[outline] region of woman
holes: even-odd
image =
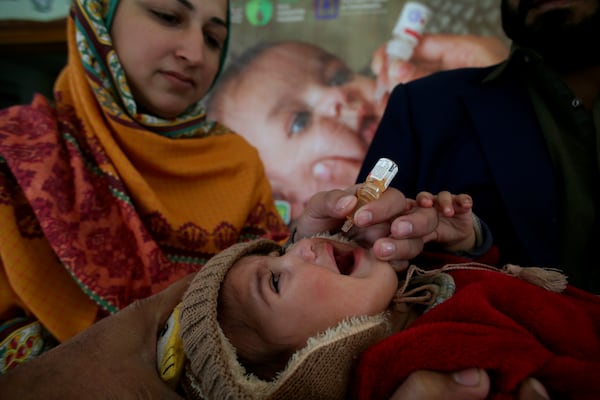
[[[270,189],[257,154],[244,140],[218,123],[207,121],[200,103],[213,84],[223,64],[228,41],[228,4],[226,0],[77,0],[68,22],[68,63],[55,83],[54,100],[36,96],[31,105],[12,107],[0,113],[0,266],[0,328],[4,327],[0,351],[4,369],[38,354],[54,338],[61,342],[83,330],[102,317],[157,292],[191,272],[198,270],[212,255],[238,241],[261,236],[282,240],[288,234],[272,203]]]
[[[36,356],[56,339],[61,343],[105,316],[139,299],[143,299],[202,267],[207,259],[236,242],[262,237],[283,241],[288,233],[272,202],[272,195],[256,151],[238,136],[217,123],[207,121],[199,102],[212,86],[222,66],[229,36],[227,0],[76,0],[68,24],[69,61],[56,82],[53,101],[37,96],[31,105],[10,108],[0,112],[0,338],[0,371]],[[405,198],[398,192],[388,192],[377,203],[366,206],[368,222],[357,221],[357,227],[374,226],[365,230],[380,257],[408,260],[422,250],[423,236],[436,227],[435,211],[430,218],[415,212],[404,216]],[[354,207],[357,199],[345,191],[317,194],[304,221],[296,226],[295,238],[339,227]],[[411,227],[409,231],[393,231],[390,224],[383,232],[377,225],[392,218]]]

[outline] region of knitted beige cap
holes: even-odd
[[[235,350],[222,331],[217,319],[217,304],[221,283],[229,269],[240,258],[252,254],[267,254],[281,247],[271,240],[260,239],[250,242],[237,244],[213,257],[197,274],[183,298],[181,314],[181,332],[188,361],[182,382],[188,398],[211,400],[236,399],[290,399],[345,399],[354,361],[361,352],[390,333],[390,326],[385,314],[351,318],[309,339],[305,347],[299,350],[293,355],[285,368],[272,381],[265,381],[247,372],[237,359]]]

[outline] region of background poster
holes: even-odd
[[[469,66],[484,66],[498,63],[508,55],[509,43],[502,31],[500,19],[500,0],[419,0],[431,10],[421,41],[409,63],[380,58],[407,0],[231,0],[232,33],[226,70],[208,103],[208,114],[234,129],[258,149],[277,200],[283,200],[281,211],[285,218],[299,216],[306,200],[317,191],[345,187],[353,183],[369,143],[384,110],[388,95],[395,85],[441,70]]]
[[[261,41],[280,40],[301,40],[320,45],[344,59],[356,71],[367,71],[372,52],[390,38],[394,27],[406,1],[402,0],[231,0],[232,36],[230,56],[233,58],[243,50]],[[500,0],[423,0],[418,2],[430,7],[432,13],[425,30],[428,33],[472,34],[486,36],[494,36],[506,41],[500,22]]]
[[[0,20],[17,20],[40,21],[49,21],[67,17],[71,3],[71,0],[0,0]]]

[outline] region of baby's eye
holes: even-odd
[[[176,25],[180,22],[180,18],[176,15],[166,13],[156,10],[151,10],[151,11],[159,20],[167,25],[171,26],[175,26]]]
[[[303,111],[305,112],[298,112],[294,118],[290,127],[290,136],[293,136],[299,132],[305,130],[308,125],[310,121],[311,116],[309,112]]]
[[[280,275],[275,275],[272,271],[271,273],[271,280],[272,286],[275,292],[278,293],[279,293],[279,285]]]
[[[328,82],[329,86],[341,86],[352,80],[353,76],[353,72],[349,69],[345,68],[340,68],[332,75]]]

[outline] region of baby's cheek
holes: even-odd
[[[313,304],[312,310],[323,315],[328,315],[333,322],[338,322],[339,319],[344,318],[362,313],[364,304],[360,301],[361,295],[355,285],[351,285],[350,280],[340,275],[333,275],[319,280],[317,276],[314,280],[313,278],[311,294],[308,296]]]

